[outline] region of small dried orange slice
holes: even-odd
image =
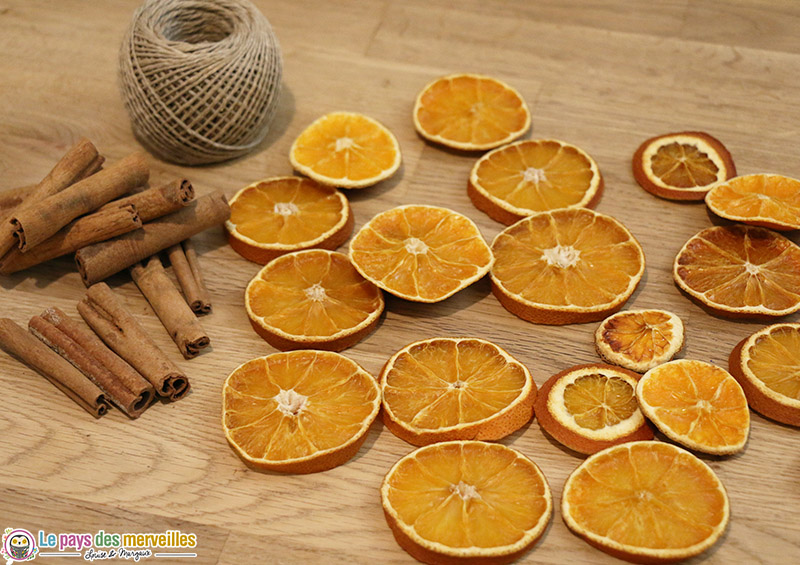
[[[467,217],[445,208],[421,205],[407,205],[385,211],[375,216],[357,232],[350,245],[350,258],[355,267],[363,276],[391,294],[408,300],[431,303],[443,300],[481,278],[490,270],[493,260],[492,254],[476,225]]]
[[[729,500],[724,486],[710,467],[694,455],[669,443],[653,441],[641,441],[614,446],[589,457],[570,475],[564,486],[561,502],[562,516],[569,529],[595,547],[618,558],[637,563],[667,563],[681,561],[700,554],[715,544],[726,529],[730,516]]]
[[[761,414],[779,422],[800,427],[800,324],[782,323],[769,326],[742,340],[731,353],[729,361],[729,370],[743,388],[750,407]]]
[[[374,329],[384,308],[384,302],[381,290],[361,276],[353,267],[345,254],[323,250],[307,250],[281,256],[267,264],[249,283],[245,292],[245,305],[248,316],[255,331],[270,344],[281,350],[307,348],[339,351],[355,344]]]
[[[665,310],[647,309],[649,310],[629,310],[615,314],[605,319],[598,327],[595,333],[595,343],[598,354],[608,362],[642,374],[656,366],[672,359],[683,348],[684,338],[684,325],[678,316]]]
[[[603,187],[603,180],[596,162],[580,148],[562,141],[554,140],[527,140],[517,142],[494,150],[481,157],[473,167],[468,184],[468,194],[474,205],[497,221],[510,224],[538,212],[567,207],[593,207],[600,198]]]
[[[779,230],[793,230],[800,229],[800,181],[780,175],[770,174],[752,174],[737,177],[716,185],[706,194],[705,199],[708,208],[718,216],[743,223]]]
[[[418,133],[427,140],[452,148],[470,151],[492,149],[514,140],[524,134],[530,126],[531,118],[528,108],[520,93],[505,83],[493,78],[472,74],[454,74],[437,79],[426,86],[417,97],[413,112],[414,124]]]
[[[629,230],[612,217],[584,208],[570,208],[535,214],[517,222],[497,235],[492,244],[495,263],[491,273],[493,292],[504,307],[521,318],[535,323],[554,324],[582,323],[602,319],[622,306],[633,293],[643,274],[645,263],[642,248]]]
[[[673,276],[677,285],[690,296],[717,314],[730,317],[768,317],[783,316],[800,310],[800,248],[790,240],[774,232],[762,228],[738,225],[712,227],[703,230],[688,240],[676,257],[673,268]]]
[[[337,353],[321,351],[302,350],[259,357],[240,365],[226,380],[223,386],[223,428],[229,444],[246,463],[258,469],[291,473],[308,473],[326,470],[342,464],[354,456],[366,438],[367,431],[377,415],[380,407],[380,390],[374,378],[353,361]]]
[[[383,400],[383,418],[386,425],[395,435],[414,445],[425,445],[439,441],[471,439],[494,440],[504,437],[521,427],[531,419],[537,388],[527,368],[497,345],[479,338],[435,338],[412,343],[393,355],[386,364],[380,377]]]
[[[653,439],[653,432],[638,407],[635,391],[639,375],[625,369],[601,364],[590,364],[572,367],[553,376],[543,385],[535,404],[535,412],[542,428],[555,439],[572,450],[585,454],[591,454],[616,444],[632,441]]]
[[[454,441],[435,444],[420,448],[399,460],[385,476],[381,489],[381,500],[387,522],[400,546],[417,560],[431,564],[456,563],[467,565],[510,563],[519,558],[536,543],[549,524],[552,514],[552,496],[544,475],[535,463],[519,452],[504,445],[477,441]]]
[[[345,242],[352,233],[354,222],[349,204],[344,195],[333,187],[323,186],[312,180],[296,177],[276,177],[251,184],[237,192],[230,202],[231,216],[225,224],[230,246],[246,259],[263,264],[282,254],[309,248],[335,249]]]
[[[742,388],[728,372],[712,364],[694,360],[675,360],[659,366],[647,372],[639,381],[636,392],[640,408],[659,430],[671,439],[693,450],[716,455],[728,455],[744,449],[749,433],[750,419],[747,401]]]
[[[290,162],[296,170],[322,184],[351,189],[371,186],[393,175],[399,168],[401,161],[400,147],[394,135],[381,123],[365,115],[349,112],[333,112],[320,117],[305,129],[294,142],[290,150]]]
[[[731,155],[721,142],[707,133],[690,131],[666,134],[649,139],[642,143],[633,156],[633,174],[639,185],[647,191],[663,198],[675,200],[702,200],[714,183],[727,180],[737,175]]]

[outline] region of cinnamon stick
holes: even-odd
[[[142,223],[136,209],[133,205],[128,204],[118,208],[110,208],[101,210],[77,219],[63,228],[56,234],[27,252],[23,253],[17,248],[11,250],[0,262],[0,274],[10,274],[36,265],[51,259],[71,253],[90,244],[106,240],[142,227]]]
[[[230,215],[230,209],[223,192],[219,191],[200,198],[178,211],[146,224],[140,229],[104,242],[93,244],[79,250],[75,256],[79,271],[85,284],[89,286],[198,233],[226,221]]]
[[[155,397],[154,388],[136,370],[104,345],[102,341],[90,330],[71,319],[63,312],[56,308],[48,308],[39,316],[32,317],[29,323],[29,330],[43,342],[93,381],[105,394],[108,399],[131,418],[138,418]]]
[[[149,169],[142,153],[134,153],[101,171],[72,185],[65,189],[43,200],[37,206],[26,206],[15,212],[11,219],[18,241],[20,250],[24,252],[34,247],[56,233],[67,224],[79,216],[92,212],[107,202],[147,182],[149,175]]]
[[[208,314],[211,310],[210,295],[204,281],[200,268],[195,248],[189,238],[182,243],[171,246],[167,251],[168,256],[184,296],[192,311],[199,314]]]
[[[109,406],[102,391],[84,375],[68,362],[50,349],[43,343],[10,319],[2,318],[0,322],[0,347],[34,369],[47,379],[75,402],[98,419],[108,411]]]
[[[131,204],[136,207],[142,222],[147,222],[178,210],[187,205],[194,199],[194,189],[191,183],[186,179],[180,178],[158,187],[148,189],[121,199],[110,202],[99,209],[103,210],[112,207]]]
[[[95,147],[89,140],[84,138],[71,147],[50,172],[33,190],[27,193],[22,201],[14,210],[4,214],[0,218],[0,257],[4,256],[16,243],[15,230],[10,221],[12,215],[30,206],[38,207],[43,200],[63,190],[74,183],[91,175],[101,168],[104,160]]]
[[[140,263],[131,267],[130,272],[134,281],[147,300],[184,357],[188,359],[195,357],[199,354],[200,350],[210,345],[210,339],[192,311],[168,276],[158,256],[154,255],[144,265]]]
[[[184,373],[168,359],[129,312],[111,289],[104,283],[99,283],[89,288],[86,295],[77,306],[78,311],[85,321],[108,346],[132,366],[146,379],[152,384],[157,394],[172,401],[178,400],[188,392],[190,387],[188,379]]]

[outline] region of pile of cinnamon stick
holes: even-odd
[[[73,252],[82,278],[89,290],[76,309],[89,327],[84,326],[54,307],[31,319],[28,333],[9,318],[0,319],[0,346],[39,372],[95,417],[101,417],[113,404],[135,419],[157,398],[173,401],[185,396],[190,387],[187,376],[159,349],[107,284],[100,281],[126,268],[186,360],[192,358],[211,343],[195,315],[209,313],[212,304],[200,270],[195,249],[188,238],[229,218],[230,210],[224,195],[219,191],[194,200],[194,187],[184,178],[153,188],[146,188],[150,173],[143,155],[135,153],[103,169],[104,159],[90,141],[83,139],[72,147],[40,183],[0,193],[0,274],[10,274]],[[157,254],[165,250],[183,294],[171,281]]]

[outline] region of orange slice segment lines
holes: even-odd
[[[735,221],[777,230],[791,230],[800,229],[800,181],[780,175],[770,174],[753,174],[733,178],[723,183],[718,183],[706,194],[705,199],[708,208],[718,216]]]

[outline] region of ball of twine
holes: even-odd
[[[269,23],[262,13],[247,0],[147,0],[136,12],[124,39],[120,53],[120,75],[122,91],[135,134],[146,147],[166,160],[182,164],[205,164],[233,158],[247,153],[263,140],[275,111],[280,88],[282,65],[280,48]]]

